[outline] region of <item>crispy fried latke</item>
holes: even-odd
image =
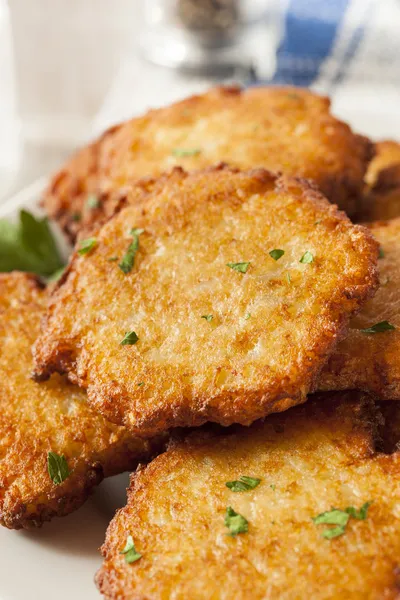
[[[77,153],[54,177],[44,196],[44,205],[50,217],[58,221],[72,239],[80,229],[89,229],[113,212],[120,188],[143,176],[155,176],[178,164],[187,170],[198,169],[224,161],[242,169],[263,167],[290,175],[301,176],[312,179],[329,199],[351,214],[357,211],[363,188],[363,180],[368,163],[374,151],[370,141],[353,133],[347,125],[331,115],[330,100],[299,88],[255,88],[244,91],[235,87],[211,89],[207,94],[191,97],[165,108],[155,110],[110,129],[97,141]],[[87,201],[90,194],[98,196],[98,207]]]
[[[47,377],[52,371],[68,372],[70,379],[88,390],[90,403],[112,421],[125,425],[138,435],[151,435],[171,427],[199,425],[209,420],[226,425],[236,422],[247,424],[269,413],[280,411],[305,400],[329,354],[346,331],[349,318],[364,302],[377,285],[376,267],[377,245],[366,229],[354,225],[304,180],[276,176],[262,169],[244,172],[222,166],[188,174],[179,168],[157,181],[144,182],[131,191],[134,200],[96,233],[96,245],[86,256],[75,254],[63,283],[51,300],[47,320],[35,348],[36,377]],[[138,237],[139,248],[132,271],[125,274],[118,265],[132,242],[131,228],[144,229]],[[127,332],[133,332],[130,345],[120,344]],[[285,252],[277,260],[268,253],[279,249]]]
[[[38,526],[54,517],[66,515],[81,505],[94,487],[105,477],[135,467],[140,459],[149,458],[150,443],[132,438],[124,429],[111,424],[88,408],[85,393],[58,376],[46,383],[37,384],[29,376],[32,369],[31,345],[39,332],[39,324],[45,308],[46,294],[34,278],[25,274],[0,274],[0,524],[17,529]],[[71,475],[62,483],[56,486],[49,476],[47,462],[49,451],[65,456]]]
[[[362,208],[358,219],[367,222],[392,219],[400,216],[400,143],[392,141],[384,141],[376,144],[376,156],[371,162],[366,175],[367,189],[365,199],[361,205]]]
[[[352,321],[348,335],[339,345],[330,358],[322,373],[317,388],[322,390],[359,389],[377,394],[380,398],[388,400],[400,400],[400,218],[390,221],[371,224],[370,230],[381,246],[382,257],[379,261],[380,280],[381,285],[373,299],[369,300],[361,311]],[[361,331],[385,320],[396,328],[370,334]]]
[[[236,427],[224,432],[200,430],[173,444],[169,450],[132,476],[127,505],[117,513],[109,527],[102,550],[104,562],[97,576],[97,583],[106,600],[162,600],[172,597],[176,600],[262,600],[266,599],[293,600],[308,598],[315,600],[374,600],[378,598],[398,599],[400,554],[399,474],[400,454],[384,455],[376,451],[377,434],[382,418],[372,399],[360,392],[319,395],[304,405],[254,424],[248,429]],[[358,510],[369,501],[373,503],[364,512],[365,519],[350,518],[341,535],[330,539],[323,538],[324,531],[333,529],[334,525],[314,523],[312,519],[334,507],[341,510],[351,506]],[[227,506],[248,520],[248,532],[232,537],[224,523]],[[258,487],[238,493],[229,490],[225,483],[237,480],[243,476],[262,479]],[[122,550],[131,535],[135,548],[142,557],[129,565]]]

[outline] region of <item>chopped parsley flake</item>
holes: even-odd
[[[54,452],[49,452],[47,460],[48,472],[54,484],[57,485],[61,484],[70,474],[70,471],[66,459],[64,455],[59,455]]]
[[[224,521],[225,526],[229,529],[229,535],[233,537],[239,534],[248,532],[248,522],[241,514],[236,513],[229,505],[226,510]]]
[[[251,318],[251,313],[246,313],[245,318],[245,320],[247,320]]]
[[[241,273],[246,273],[250,264],[250,262],[241,262],[237,263],[227,263],[227,265],[228,267]]]
[[[136,385],[139,387],[143,386],[144,384],[144,382],[140,382]]]
[[[118,260],[118,257],[116,256],[114,256],[106,259],[108,260],[106,261],[110,262],[114,262]]]
[[[379,249],[378,258],[381,259],[385,257],[385,253],[382,247],[380,245]]]
[[[209,322],[213,320],[213,315],[202,315],[201,318],[207,320],[205,321]]]
[[[269,487],[274,491],[276,490],[276,485],[275,484],[271,484]]]
[[[238,480],[230,481],[225,484],[231,491],[236,492],[241,492],[251,490],[257,487],[262,480],[258,478],[254,478],[246,476],[241,476]]]
[[[97,239],[93,237],[83,240],[81,240],[78,249],[78,253],[81,255],[85,255],[92,251],[96,246],[97,244]]]
[[[312,253],[308,251],[306,251],[301,258],[299,262],[303,264],[309,264],[313,262],[314,261],[314,257]]]
[[[136,344],[139,339],[139,338],[135,332],[136,331],[131,331],[126,333],[124,337],[120,343],[122,345],[132,345]]]
[[[200,154],[201,150],[198,148],[187,149],[183,148],[176,148],[172,150],[172,154],[177,157],[185,157],[196,156]]]
[[[365,329],[361,329],[360,331],[365,334],[373,334],[397,329],[395,327],[387,321],[382,321],[370,327]]]
[[[291,283],[291,276],[289,272],[286,273],[286,278],[289,284]]]
[[[74,213],[71,217],[72,221],[76,222],[80,222],[82,217],[80,213]]]
[[[143,233],[144,229],[133,228],[130,233],[133,239],[129,245],[127,250],[124,256],[119,264],[120,269],[125,273],[123,274],[128,274],[132,269],[134,265],[135,257],[139,247],[139,235]]]
[[[96,195],[92,194],[90,194],[87,199],[86,204],[86,205],[89,209],[93,210],[98,208],[100,204],[99,200]]]
[[[325,529],[322,533],[322,537],[326,539],[332,539],[344,534],[348,523],[351,517],[358,520],[365,520],[367,517],[368,509],[372,502],[365,502],[358,511],[355,507],[348,507],[343,510],[332,508],[332,510],[323,513],[312,519],[316,526],[317,525],[322,524],[335,525],[336,527]]]
[[[124,548],[120,552],[120,554],[124,554],[125,556],[125,562],[129,564],[135,562],[141,558],[143,556],[136,550],[133,539],[131,535],[130,534],[127,538],[126,544]]]
[[[278,261],[285,253],[285,251],[281,249],[274,249],[270,251],[269,254],[275,261]]]

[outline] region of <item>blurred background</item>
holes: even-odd
[[[400,0],[112,0],[0,0],[0,201],[58,167],[73,150],[113,123],[204,89],[217,82],[237,82],[245,85],[278,84],[284,83],[310,86],[317,91],[331,95],[335,112],[362,132],[375,137],[400,137]]]

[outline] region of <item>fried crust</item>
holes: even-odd
[[[400,217],[391,221],[370,224],[370,230],[379,243],[384,255],[379,261],[379,268],[381,285],[373,299],[369,300],[361,311],[352,321],[348,335],[338,346],[323,370],[318,385],[319,390],[359,389],[373,393],[386,400],[400,400],[400,229]],[[368,335],[360,331],[383,321],[387,321],[397,329]]]
[[[165,108],[154,110],[110,129],[97,141],[77,153],[53,178],[43,198],[44,205],[50,217],[57,221],[73,240],[81,228],[88,230],[112,214],[120,189],[138,178],[157,175],[179,164],[187,170],[200,169],[222,161],[243,169],[262,167],[287,174],[312,179],[327,197],[350,215],[357,211],[363,188],[363,181],[367,166],[373,154],[373,144],[365,138],[354,134],[348,126],[331,115],[329,99],[298,88],[261,87],[245,90],[235,87],[219,87],[201,95],[191,97]],[[98,195],[99,207],[94,209],[87,205],[87,196],[92,193]]]
[[[369,222],[392,219],[400,216],[400,143],[388,140],[376,143],[376,155],[370,164],[366,175],[367,189],[365,200],[362,204],[363,208],[359,216],[362,221]]]
[[[236,427],[230,432],[219,433],[201,430],[176,443],[146,467],[132,476],[127,505],[117,513],[109,526],[102,550],[104,563],[97,575],[98,588],[107,600],[163,600],[167,598],[199,600],[262,600],[266,599],[295,600],[309,597],[318,600],[374,600],[378,598],[398,599],[399,595],[400,531],[398,476],[400,468],[400,454],[386,455],[376,453],[376,434],[382,418],[370,398],[362,394],[341,392],[333,395],[320,395],[301,406],[254,424],[248,429]],[[343,535],[331,540],[323,539],[321,534],[329,525],[315,525],[312,518],[332,508],[359,507],[372,500],[366,520],[350,520]],[[248,532],[231,538],[223,522],[227,505],[249,520]],[[247,492],[233,493],[224,483],[238,479],[243,475],[262,479],[259,486]],[[143,556],[136,562],[128,565],[122,552],[129,534],[133,537],[135,548]]]
[[[235,423],[248,424],[269,413],[280,411],[305,400],[329,354],[346,331],[349,318],[365,302],[377,285],[376,265],[377,245],[366,229],[354,225],[306,181],[274,175],[262,169],[244,172],[222,166],[188,174],[179,168],[158,180],[144,182],[130,191],[134,200],[97,232],[97,246],[86,256],[74,256],[64,281],[51,300],[43,331],[34,349],[37,378],[66,371],[72,381],[87,389],[90,403],[110,420],[126,426],[138,435],[150,435],[176,426],[197,426],[209,420],[225,425]],[[125,275],[111,259],[122,257],[131,241],[131,227],[144,228],[133,270]],[[120,346],[125,333],[134,330],[140,339],[135,345]],[[251,262],[246,274],[228,267],[228,263]],[[299,259],[308,251],[315,257],[311,264],[302,264]],[[276,248],[286,252],[277,262],[268,253]],[[213,315],[211,322],[202,317]]]
[[[136,467],[138,461],[150,457],[151,443],[132,438],[124,429],[111,424],[90,409],[86,400],[86,394],[59,376],[46,383],[38,384],[31,380],[29,376],[32,369],[31,345],[39,332],[40,319],[45,309],[47,295],[34,277],[24,274],[0,274],[0,523],[6,527],[18,529],[39,526],[53,517],[66,515],[80,506],[88,496],[93,488],[105,477]],[[47,456],[49,451],[65,456],[72,474],[60,485],[54,485],[47,470]]]

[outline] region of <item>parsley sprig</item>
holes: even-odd
[[[144,229],[133,228],[130,233],[132,237],[132,242],[130,243],[126,252],[118,266],[122,270],[124,274],[128,274],[132,270],[137,252],[139,248],[139,236],[143,233]]]
[[[225,484],[231,491],[236,492],[242,492],[251,490],[256,488],[260,483],[261,479],[257,478],[253,478],[248,476],[241,476],[238,480],[230,481]]]
[[[66,459],[64,455],[59,455],[54,452],[48,452],[47,462],[48,472],[50,477],[55,485],[59,485],[70,475],[70,471]]]
[[[394,325],[393,325],[387,321],[381,321],[383,322],[379,322],[372,326],[368,328],[362,329],[360,331],[365,334],[372,334],[379,333],[396,329]]]
[[[229,505],[226,510],[224,521],[225,526],[229,529],[229,535],[233,537],[239,534],[248,532],[248,521],[241,515],[235,512]]]
[[[317,525],[322,524],[335,525],[335,527],[326,529],[322,532],[322,537],[326,539],[332,539],[344,534],[348,523],[351,517],[358,520],[365,520],[367,517],[369,507],[372,502],[370,501],[363,504],[359,510],[351,506],[344,509],[344,510],[333,508],[329,511],[324,512],[312,519],[316,526]]]
[[[246,273],[250,264],[250,262],[240,262],[238,263],[227,263],[226,267],[227,266],[233,270],[237,271],[244,274],[245,273]]]
[[[0,219],[0,272],[9,272],[15,270],[30,272],[45,277],[49,277],[64,266],[62,258],[50,228],[47,218],[37,218],[26,210],[21,210],[18,222],[12,222],[5,219]]]
[[[143,556],[136,550],[133,539],[131,535],[128,535],[125,547],[119,553],[125,555],[125,562],[129,564],[130,564],[138,560]]]

